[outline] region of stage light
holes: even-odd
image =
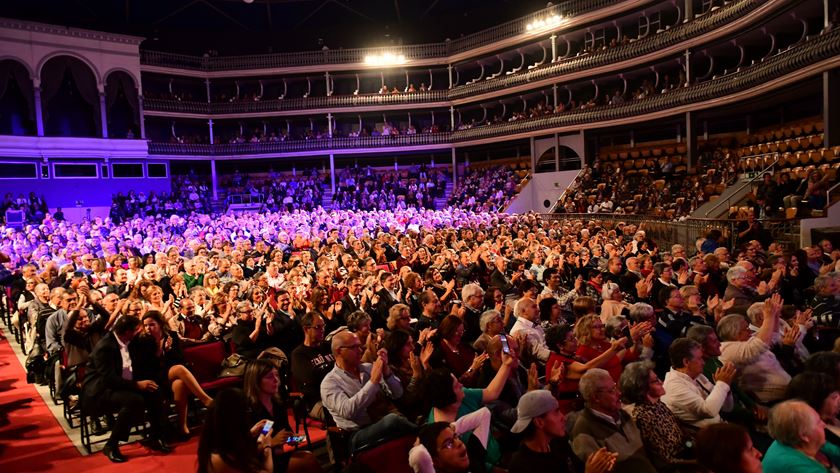
[[[563,22],[563,18],[558,15],[552,15],[552,16],[535,20],[531,22],[526,25],[526,31],[531,32],[537,32],[557,27]]]
[[[401,65],[407,62],[405,55],[397,53],[388,52],[376,55],[367,55],[364,60],[365,64],[371,66],[388,66]]]

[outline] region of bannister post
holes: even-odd
[[[42,137],[44,136],[44,130],[43,113],[41,96],[40,81],[36,81],[34,89],[34,104],[35,108],[36,122],[37,136]]]
[[[212,119],[211,119],[208,120],[209,136],[209,140],[211,145],[215,144],[214,143],[213,121]]]
[[[207,103],[211,103],[211,101],[210,80],[209,79],[205,79],[205,85],[206,93]]]
[[[142,95],[138,95],[138,110],[139,116],[140,134],[140,138],[144,140],[146,139],[145,121],[144,112],[144,99]]]
[[[454,189],[457,185],[457,169],[456,150],[454,146],[451,149],[452,172],[452,177],[453,187]]]
[[[447,66],[448,73],[449,89],[453,89],[453,68],[451,64]]]
[[[552,63],[556,62],[557,58],[557,46],[556,41],[557,37],[555,33],[550,36],[551,44],[551,61]]]
[[[216,168],[216,160],[212,159],[210,162],[211,166],[211,176],[212,186],[213,200],[218,200],[218,182]]]
[[[696,161],[696,157],[697,139],[695,127],[695,112],[686,112],[685,116],[686,128],[686,152],[687,168],[691,169]]]
[[[455,111],[453,106],[450,106],[450,131],[453,132],[455,131]]]
[[[693,0],[685,0],[684,6],[685,13],[684,22],[686,22],[690,21],[694,19],[694,15]]]
[[[99,103],[101,124],[101,128],[102,138],[108,138],[107,114],[106,107],[105,93],[100,91],[99,96]]]
[[[330,169],[331,185],[331,191],[334,196],[336,189],[335,163],[334,160],[334,153],[330,153],[329,156]]]
[[[823,91],[822,110],[824,125],[824,134],[823,147],[832,147],[840,145],[840,107],[837,106],[840,100],[840,70],[835,69],[823,72]]]

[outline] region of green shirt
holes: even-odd
[[[463,388],[464,396],[458,411],[456,419],[476,411],[483,407],[483,389],[467,388]],[[495,438],[490,434],[487,445],[487,454],[485,460],[488,472],[501,461],[501,457],[500,448]],[[466,444],[473,433],[470,431],[462,434],[459,438]],[[430,423],[435,422],[434,413],[434,408],[429,413],[427,420]]]

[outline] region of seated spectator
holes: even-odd
[[[197,473],[233,472],[238,473],[274,473],[273,428],[265,435],[260,435],[264,425],[268,419],[262,419],[252,426],[249,422],[247,398],[240,389],[226,389],[219,393],[209,411],[202,432],[198,447]]]
[[[782,304],[781,299],[777,294],[765,301],[762,325],[754,335],[750,332],[748,321],[742,316],[735,314],[724,316],[719,323],[717,331],[721,341],[720,361],[733,363],[740,373],[739,384],[745,391],[753,393],[762,403],[770,403],[783,399],[785,391],[791,377],[784,369],[770,349],[770,344],[777,327]]]
[[[722,473],[762,473],[761,454],[753,445],[751,438],[745,428],[736,424],[724,423],[707,425],[695,434],[695,455],[700,465],[709,472]]]
[[[248,419],[246,425],[255,424],[266,419],[274,422],[270,442],[275,470],[293,473],[313,473],[323,471],[312,453],[299,450],[289,453],[285,453],[283,448],[294,434],[289,424],[287,410],[279,396],[280,376],[275,364],[267,359],[258,359],[250,361],[246,368],[244,379],[244,393],[248,403]]]
[[[630,402],[629,411],[639,430],[646,445],[649,458],[658,469],[663,470],[685,463],[685,460],[692,457],[690,435],[681,427],[679,419],[660,399],[666,392],[662,382],[655,373],[651,362],[636,362],[626,365],[620,380],[621,392],[624,400]]]
[[[140,320],[134,317],[121,317],[115,325],[112,332],[99,341],[90,356],[84,377],[82,400],[84,410],[93,415],[104,413],[102,409],[117,410],[118,414],[112,426],[112,432],[103,450],[104,455],[113,463],[122,463],[128,460],[119,450],[119,442],[128,440],[129,432],[132,426],[144,418],[144,412],[149,423],[150,448],[166,453],[172,450],[163,438],[164,413],[162,393],[155,381],[148,379],[134,379],[133,365],[138,360],[132,359],[130,345],[138,332],[141,324]]]
[[[611,346],[597,357],[587,362],[582,361],[576,354],[578,343],[571,325],[562,324],[551,328],[546,333],[546,344],[553,351],[546,364],[546,376],[550,375],[558,363],[563,365],[564,378],[554,388],[553,393],[560,403],[562,410],[566,413],[583,408],[582,402],[580,402],[579,383],[580,378],[591,368],[600,368],[614,357],[616,353],[625,349],[626,340],[622,338],[611,341]]]
[[[566,439],[566,418],[555,398],[547,390],[534,390],[522,396],[517,407],[518,418],[510,432],[522,434],[524,438],[512,458],[508,469],[509,473],[524,473],[536,471],[556,471],[570,473],[579,471],[584,467],[575,455]],[[617,455],[602,447],[589,457],[586,467],[587,472],[606,472],[612,468]]]
[[[596,359],[605,352],[612,349],[612,342],[607,339],[604,325],[596,314],[590,314],[580,319],[575,326],[574,333],[579,345],[576,354],[579,359],[585,363]],[[607,361],[602,364],[603,369],[607,370],[614,379],[619,379],[623,364],[636,360],[641,352],[641,339],[651,328],[647,322],[631,326],[631,340],[624,339],[625,349],[615,352]],[[626,348],[632,339],[633,344],[630,348]]]
[[[300,323],[304,331],[304,342],[291,352],[291,368],[293,380],[297,388],[303,395],[303,400],[306,407],[309,411],[309,415],[317,419],[324,419],[323,406],[320,394],[320,386],[323,379],[333,368],[335,361],[328,348],[323,346],[325,323],[317,313],[309,312],[300,319]]]
[[[415,344],[412,334],[405,330],[398,329],[388,333],[385,337],[382,346],[387,351],[392,372],[396,374],[403,387],[403,396],[395,402],[402,412],[410,418],[415,418],[422,413],[422,394],[423,380],[426,374],[431,371],[430,360],[435,346],[428,340],[417,344],[421,347],[419,355],[415,354]]]
[[[668,348],[672,367],[665,377],[664,384],[665,393],[662,397],[663,401],[682,422],[698,427],[721,421],[721,411],[731,411],[734,406],[734,402],[730,393],[730,386],[736,374],[736,369],[732,363],[726,363],[715,372],[713,384],[703,375],[704,361],[702,348],[699,343],[687,338],[679,338]]]
[[[812,315],[816,323],[821,326],[834,327],[840,326],[840,297],[840,274],[837,271],[817,276],[814,280],[813,286],[816,293],[813,299],[809,305],[813,311]]]
[[[137,350],[139,358],[136,369],[138,374],[147,379],[152,379],[166,392],[171,391],[176,407],[178,419],[179,435],[183,437],[188,437],[190,433],[187,423],[187,412],[189,397],[194,396],[207,408],[212,402],[212,398],[203,390],[194,376],[185,366],[180,338],[177,333],[167,330],[161,314],[156,311],[148,311],[141,318],[145,333],[136,340],[138,346]]]
[[[496,310],[488,310],[481,314],[479,323],[482,333],[473,344],[473,348],[478,352],[486,351],[487,345],[492,338],[501,333],[504,327],[501,313]]]
[[[464,384],[470,386],[474,386],[479,369],[487,359],[487,354],[476,355],[472,348],[465,344],[462,340],[464,332],[464,323],[460,318],[454,315],[449,315],[442,321],[438,330],[438,342],[431,361],[433,368],[446,367]]]
[[[766,453],[762,463],[765,473],[785,473],[792,472],[813,473],[831,471],[840,463],[840,448],[832,444],[826,444],[824,425],[818,413],[804,402],[795,400],[789,400],[776,405],[770,411],[768,426],[770,434],[775,440]]]
[[[236,353],[248,360],[256,359],[259,354],[268,346],[267,334],[264,327],[264,318],[262,312],[259,312],[255,318],[252,304],[248,301],[241,301],[236,306],[237,321],[233,329],[231,339],[235,347]]]
[[[595,367],[584,374],[580,382],[580,390],[586,404],[585,408],[580,414],[571,431],[572,448],[578,458],[585,462],[600,449],[606,447],[607,451],[617,454],[613,472],[653,472],[657,471],[647,456],[640,431],[630,416],[622,408],[620,391],[608,371]]]
[[[523,343],[523,362],[529,366],[532,362],[545,363],[549,358],[551,351],[546,344],[544,331],[542,327],[539,323],[539,307],[533,299],[526,297],[521,299],[516,303],[514,311],[517,319],[510,333],[513,336],[519,337]]]
[[[471,467],[472,462],[466,445],[461,439],[456,427],[448,422],[435,422],[423,426],[418,433],[417,445],[409,452],[409,463],[416,473],[468,473],[472,471],[484,471],[483,463],[478,469]]]
[[[840,392],[835,379],[825,373],[808,372],[799,374],[793,378],[788,386],[787,393],[787,398],[801,400],[805,402],[820,415],[820,419],[825,425],[825,435],[827,444],[831,444],[840,447],[840,421],[836,418],[840,410]]]
[[[380,350],[378,359],[372,364],[361,364],[362,347],[356,335],[347,330],[334,335],[331,346],[336,365],[324,378],[321,384],[321,397],[324,406],[332,416],[338,427],[350,431],[350,450],[354,451],[363,446],[369,446],[388,438],[395,437],[414,431],[416,426],[394,410],[391,401],[402,396],[403,390],[399,379],[391,372],[386,350]]]
[[[622,315],[623,310],[629,310],[630,304],[625,301],[623,292],[617,283],[613,282],[606,282],[603,286],[602,293],[603,303],[602,301],[600,316],[602,322],[606,324],[610,318]]]
[[[457,378],[445,368],[434,369],[426,379],[427,391],[427,397],[432,406],[427,419],[428,423],[437,422],[454,422],[460,418],[479,410],[485,405],[497,400],[501,394],[509,375],[518,364],[518,360],[514,356],[502,355],[502,365],[489,385],[485,389],[464,388]],[[501,457],[500,447],[494,438],[491,436],[486,448],[486,456],[485,460],[488,471],[499,464]],[[462,436],[462,440],[468,444],[471,433],[467,433]]]

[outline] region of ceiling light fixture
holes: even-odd
[[[367,55],[364,59],[365,64],[371,66],[386,66],[401,65],[407,62],[405,55],[388,52],[376,55]]]
[[[547,29],[553,28],[558,26],[562,23],[563,19],[560,15],[553,15],[552,16],[535,20],[531,22],[526,25],[526,31],[531,32],[541,31]]]

